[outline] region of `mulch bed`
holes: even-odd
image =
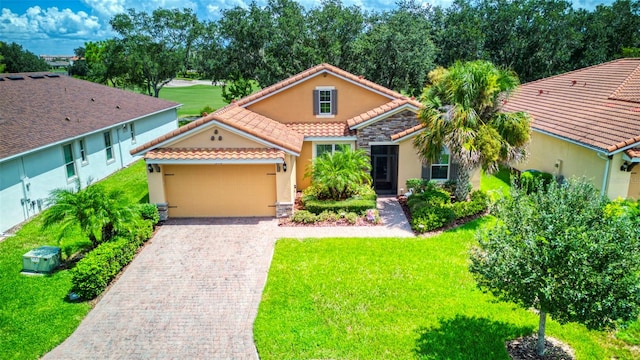
[[[357,219],[356,224],[351,224],[345,219],[340,219],[336,221],[326,221],[311,223],[299,223],[291,221],[290,218],[280,218],[278,224],[279,226],[294,227],[324,227],[347,226],[378,226],[382,225],[382,222],[377,223],[377,224],[367,221],[365,217],[361,217]],[[301,192],[297,192],[294,204],[294,211],[305,210],[301,200],[302,194]]]
[[[506,348],[511,358],[515,360],[571,360],[575,359],[574,351],[567,345],[554,338],[550,337],[545,337],[545,355],[541,357],[536,354],[537,335],[534,334],[506,342]]]

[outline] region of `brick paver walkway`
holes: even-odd
[[[308,228],[278,227],[275,219],[181,219],[168,221],[145,247],[66,341],[46,355],[45,359],[258,359],[253,340],[253,325],[273,253],[274,241],[280,237],[365,236],[413,236],[398,204],[393,198],[381,198],[378,203],[385,225],[372,227]]]

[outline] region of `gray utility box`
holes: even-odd
[[[51,273],[60,265],[61,259],[61,248],[52,246],[44,246],[34,249],[23,255],[23,272],[32,273]]]

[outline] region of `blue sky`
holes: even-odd
[[[239,5],[244,7],[252,0],[141,0],[0,0],[0,41],[19,43],[26,49],[36,54],[60,55],[73,54],[73,50],[88,41],[95,41],[109,38],[114,36],[108,23],[111,17],[130,8],[149,12],[157,8],[179,8],[188,7],[195,10],[200,19],[218,19],[222,10]],[[343,4],[348,5],[355,4],[367,10],[383,10],[395,7],[395,0],[343,0]],[[573,0],[574,7],[593,9],[598,3],[611,3],[613,0]],[[307,9],[319,5],[320,0],[299,0]],[[452,0],[422,0],[433,5],[448,6]],[[267,0],[257,0],[258,4],[265,4]]]

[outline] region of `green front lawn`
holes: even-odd
[[[194,86],[176,87],[163,87],[158,97],[183,104],[178,110],[178,116],[199,116],[202,109],[208,105],[215,110],[227,105],[223,100],[221,95],[222,91],[220,86],[200,85],[192,85]]]
[[[334,239],[278,240],[274,256],[254,329],[255,340],[261,359],[311,359],[315,358],[358,359],[509,359],[503,342],[534,332],[537,328],[537,315],[508,303],[497,302],[494,297],[478,290],[468,270],[468,251],[475,241],[474,234],[478,228],[490,222],[491,218],[484,218],[434,237],[402,239]],[[576,324],[562,325],[550,320],[546,334],[560,339],[574,348],[578,359],[633,358],[633,353],[609,333],[592,331]]]
[[[67,338],[72,333],[92,307],[86,302],[73,303],[67,301],[66,297],[71,285],[71,276],[67,270],[58,271],[49,276],[28,276],[20,274],[22,267],[22,255],[30,250],[43,245],[62,246],[63,250],[63,257],[74,253],[89,243],[88,239],[83,239],[80,234],[63,239],[59,245],[54,231],[42,232],[40,215],[25,224],[14,236],[8,238],[0,243],[0,359],[36,359],[52,349]],[[114,174],[102,182],[108,188],[121,188],[133,203],[148,198],[145,165],[142,160],[131,166]]]

